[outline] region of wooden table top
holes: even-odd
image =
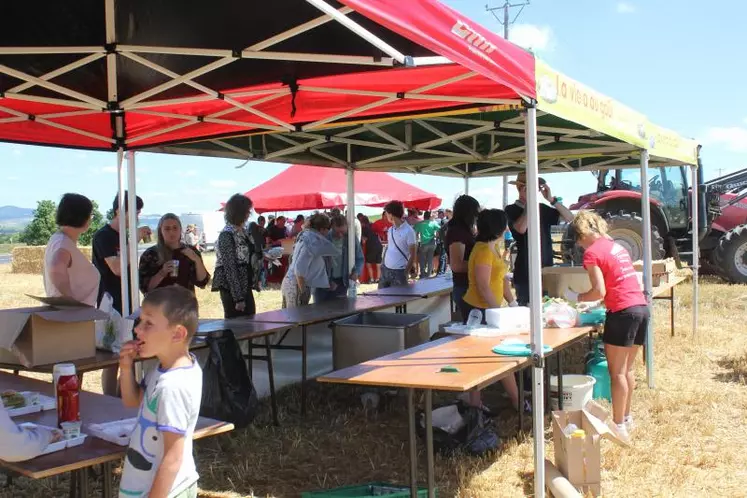
[[[666,293],[672,289],[676,286],[693,277],[689,276],[672,276],[668,282],[660,285],[656,287],[652,288],[652,297],[658,297]]]
[[[418,280],[405,286],[400,286],[374,290],[364,293],[368,296],[415,296],[425,298],[441,294],[449,294],[453,287],[453,281],[450,276],[439,276],[430,278]]]
[[[362,295],[355,299],[343,298],[332,299],[323,303],[270,311],[256,314],[246,319],[257,322],[289,323],[298,326],[325,322],[349,316],[358,313],[369,311],[375,311],[387,308],[398,306],[420,299],[418,296],[374,296]]]
[[[492,352],[492,348],[502,341],[504,337],[451,336],[412,348],[375,359],[322,376],[316,379],[321,382],[354,384],[387,387],[429,389],[462,392],[477,388],[481,388],[531,364],[530,358],[498,355]],[[550,345],[556,353],[586,336],[592,331],[594,327],[582,327],[570,329],[544,329],[544,343]],[[444,373],[439,370],[445,366],[458,367],[459,373]],[[529,332],[509,336],[529,340]]]
[[[89,435],[83,445],[44,455],[28,461],[15,463],[0,461],[0,466],[10,469],[22,475],[32,478],[42,478],[60,474],[102,463],[118,460],[124,456],[127,447],[119,446]],[[86,433],[86,425],[93,423],[99,423],[136,417],[137,409],[125,408],[120,399],[86,391],[80,391],[80,407],[82,423],[82,432]],[[47,395],[53,395],[53,387],[51,383],[25,377],[0,372],[0,390],[35,391]],[[233,430],[233,424],[203,417],[199,417],[193,439],[198,439],[224,433]],[[31,422],[49,426],[56,426],[56,410],[49,410],[41,412],[13,418],[16,423]]]

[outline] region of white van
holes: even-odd
[[[206,251],[213,251],[219,235],[225,225],[224,212],[210,211],[212,212],[181,213],[180,217],[182,225],[185,229],[188,225],[193,224],[198,227],[201,241],[205,241]]]

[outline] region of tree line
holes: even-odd
[[[56,222],[56,213],[57,207],[55,202],[50,200],[43,200],[37,202],[37,207],[34,211],[32,220],[19,235],[17,239],[20,242],[32,246],[42,246],[46,245],[49,239],[58,229]],[[93,212],[90,227],[79,239],[79,244],[85,246],[90,246],[92,243],[93,234],[105,224],[105,220],[99,209],[98,204],[93,200]],[[112,213],[107,213],[107,219],[111,219]]]

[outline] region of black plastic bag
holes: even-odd
[[[230,329],[207,335],[206,340],[209,350],[208,358],[203,370],[203,388],[200,415],[219,420],[232,423],[238,428],[246,427],[252,422],[258,411],[259,403],[256,391],[249,376],[244,358],[239,345]]]
[[[482,409],[469,406],[462,401],[441,406],[434,408],[434,412],[441,409],[456,406],[464,422],[460,429],[450,432],[439,427],[433,426],[433,442],[435,451],[445,456],[452,456],[457,453],[461,453],[479,456],[489,452],[500,450],[501,442],[490,418]],[[419,436],[424,439],[426,435],[425,424],[425,414],[423,410],[419,410],[416,414],[416,430]]]

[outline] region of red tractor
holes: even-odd
[[[747,283],[747,169],[706,182],[702,178],[702,168],[699,168],[699,234],[702,267],[720,275],[731,283]],[[672,257],[679,263],[681,259],[692,261],[692,230],[690,212],[691,190],[688,184],[689,168],[673,166],[651,170],[649,184],[651,203],[653,258]],[[618,169],[593,172],[598,179],[597,192],[581,196],[576,204],[570,206],[571,210],[592,209],[607,217],[611,236],[628,250],[634,260],[642,259],[643,249],[642,231],[640,174],[638,169]],[[573,242],[573,234],[566,233],[563,242],[563,257],[566,262],[580,263],[581,253]]]

